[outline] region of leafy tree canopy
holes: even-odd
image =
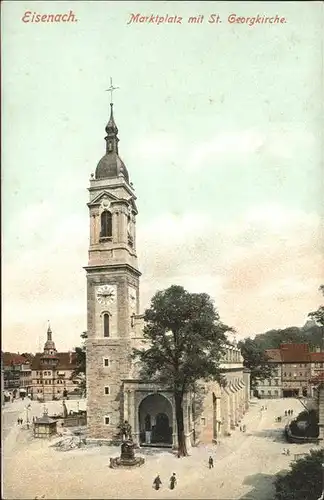
[[[86,373],[86,352],[85,341],[87,338],[87,332],[83,332],[80,336],[82,340],[81,346],[77,347],[75,347],[76,359],[76,367],[72,374],[72,378],[82,375],[84,376],[83,379],[80,384],[80,387],[84,392],[86,385],[85,377]]]
[[[309,313],[309,317],[311,317],[316,323],[322,327],[324,326],[324,305],[321,305],[316,311]],[[324,296],[324,285],[321,285],[319,289],[322,293]]]
[[[167,386],[173,391],[175,399],[178,434],[179,450],[179,455],[186,455],[183,428],[182,400],[185,392],[193,388],[196,381],[214,379],[221,380],[220,362],[227,342],[225,332],[233,330],[222,323],[210,297],[204,293],[189,293],[183,287],[174,285],[165,290],[157,292],[152,299],[150,308],[145,311],[145,325],[143,334],[146,344],[145,348],[134,350],[134,357],[138,358],[142,367],[141,377]]]
[[[263,380],[267,379],[271,377],[276,367],[275,367],[274,363],[270,363],[268,356],[266,356],[263,349],[259,347],[256,341],[250,338],[247,338],[237,344],[240,349],[244,360],[243,365],[250,370],[250,378],[251,388],[254,389],[258,380]]]
[[[309,455],[292,463],[291,465],[291,469],[287,474],[278,476],[275,483],[276,492],[275,497],[276,500],[308,500],[312,499],[317,500],[320,496],[322,492],[322,487],[323,469],[322,465],[324,458],[322,449],[317,450],[311,450]]]

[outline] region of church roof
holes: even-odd
[[[123,175],[128,184],[129,182],[129,177],[127,169],[124,163],[119,156],[118,151],[118,129],[114,119],[113,110],[113,102],[110,105],[110,117],[108,122],[105,128],[107,135],[105,138],[107,144],[106,153],[101,159],[98,164],[96,169],[95,176],[96,179],[100,179],[117,178]]]
[[[103,156],[99,162],[96,169],[95,176],[96,179],[113,178],[119,177],[122,174],[127,182],[129,182],[129,177],[127,169],[125,165],[116,152],[109,152]]]

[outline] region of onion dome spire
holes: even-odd
[[[127,169],[124,163],[119,156],[118,145],[119,141],[118,134],[118,128],[115,121],[112,98],[113,91],[119,88],[112,85],[112,79],[110,79],[110,87],[106,90],[111,93],[110,106],[110,117],[105,129],[107,134],[105,138],[106,144],[106,154],[102,157],[97,166],[95,174],[95,179],[99,179],[124,178],[128,184],[129,182],[129,177]]]

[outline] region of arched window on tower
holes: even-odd
[[[103,323],[104,337],[109,337],[110,335],[110,320],[108,312],[103,315]]]
[[[112,236],[112,213],[106,210],[102,212],[101,217],[101,227],[100,236],[101,238],[110,237]]]

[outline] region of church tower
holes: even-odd
[[[139,281],[140,273],[138,269],[136,250],[136,222],[137,210],[135,202],[136,198],[127,169],[119,155],[119,146],[118,129],[115,122],[112,103],[110,103],[110,119],[106,126],[106,152],[99,162],[94,175],[91,175],[89,191],[90,195],[89,208],[90,233],[88,266],[85,268],[87,273],[87,331],[88,335],[86,347],[87,357],[87,415],[89,438],[113,441],[116,436],[118,424],[124,419],[123,380],[130,378],[131,368],[131,353],[132,339],[135,335],[134,328],[134,319],[139,310]]]

